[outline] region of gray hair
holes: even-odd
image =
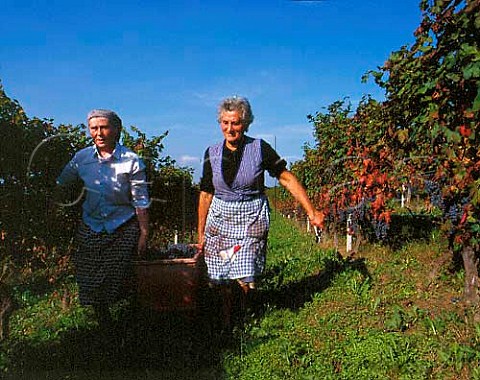
[[[116,141],[118,142],[120,138],[122,127],[122,122],[119,116],[113,111],[105,109],[95,109],[91,111],[90,111],[87,116],[87,121],[90,121],[90,119],[99,117],[108,119],[109,123],[118,130],[118,134],[116,137]]]
[[[247,98],[238,96],[234,96],[232,97],[226,98],[221,101],[218,107],[217,117],[217,121],[220,122],[222,113],[226,111],[235,111],[239,112],[241,119],[242,123],[245,127],[247,131],[249,126],[253,122],[254,118],[251,108],[250,104]]]

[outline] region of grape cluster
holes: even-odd
[[[453,201],[446,206],[444,212],[444,217],[451,222],[451,227],[449,233],[452,236],[455,232],[456,228],[461,220],[464,208],[471,200],[470,196],[465,196],[460,199],[460,201],[456,202]]]
[[[389,227],[389,225],[383,220],[373,220],[372,223],[374,230],[376,236],[378,240],[382,240],[380,241],[386,240]]]
[[[188,258],[193,258],[197,252],[196,248],[190,244],[185,244],[181,243],[179,244],[172,244],[168,245],[167,249],[163,249],[149,250],[147,254],[147,260],[177,259]]]
[[[441,208],[439,209],[444,209],[444,202],[441,190],[440,184],[437,182],[429,180],[426,180],[424,186],[425,184],[425,189],[430,198],[430,201],[432,205]]]
[[[190,244],[186,244],[182,243],[184,244],[170,244],[167,249],[168,255],[169,253],[170,258],[191,258],[197,253],[197,249],[192,245]]]
[[[362,202],[353,207],[349,208],[346,212],[350,217],[350,229],[349,233],[353,234],[353,235],[357,234],[361,226],[364,225],[367,212],[367,203],[364,199]]]
[[[460,215],[461,208],[456,204],[452,204],[446,211],[446,217],[454,224],[458,223],[459,219],[460,221],[461,213]]]
[[[389,227],[389,224],[382,220],[371,220],[369,212],[369,205],[375,199],[366,197],[361,202],[354,206],[346,209],[337,210],[338,222],[343,223],[347,223],[348,218],[350,222],[348,226],[349,227],[348,234],[355,235],[362,232],[359,232],[365,228],[365,231],[371,230],[372,226],[377,239],[383,241],[387,239]]]
[[[363,227],[364,228],[369,222],[368,214],[369,208],[368,206],[372,199],[365,198],[356,205],[345,209],[339,209],[337,212],[337,221],[342,224],[346,224],[348,219],[350,221],[348,225],[349,229],[346,233],[353,235],[357,235]]]
[[[338,211],[338,221],[339,223],[343,223],[346,222],[347,217],[347,213],[344,209]]]

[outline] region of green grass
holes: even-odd
[[[480,344],[480,327],[473,322],[473,310],[460,302],[463,280],[461,275],[448,273],[448,264],[443,261],[445,246],[438,238],[429,242],[409,243],[397,252],[378,245],[364,246],[356,256],[345,260],[333,251],[314,245],[312,235],[302,234],[290,221],[274,216],[270,238],[267,277],[261,291],[266,293],[267,304],[260,318],[254,319],[243,333],[241,350],[225,360],[228,378],[255,379],[458,379],[479,378]]]
[[[475,322],[474,309],[462,302],[463,272],[452,270],[445,244],[435,230],[429,241],[408,242],[395,250],[379,245],[363,245],[357,254],[347,259],[332,249],[329,241],[316,245],[313,235],[302,232],[295,223],[273,214],[265,276],[258,290],[244,326],[235,330],[234,339],[226,346],[214,329],[208,328],[209,319],[188,320],[183,315],[161,315],[133,310],[127,302],[116,309],[115,333],[113,337],[102,337],[89,309],[79,307],[74,283],[67,286],[72,295],[68,303],[63,302],[59,293],[36,294],[24,289],[19,296],[22,306],[13,316],[10,337],[0,348],[0,367],[7,378],[29,378],[29,374],[35,373],[35,378],[84,379],[106,378],[131,379],[188,379],[480,379],[480,325]]]

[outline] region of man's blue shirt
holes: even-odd
[[[114,151],[110,157],[105,159],[100,156],[95,146],[91,146],[78,151],[72,159],[65,167],[57,180],[58,185],[70,184],[80,179],[84,182],[85,199],[83,206],[83,221],[95,231],[100,232],[104,230],[110,233],[132,217],[135,213],[135,208],[147,208],[150,202],[148,192],[144,162],[135,153],[122,145],[117,144]]]

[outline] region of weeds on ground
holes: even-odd
[[[462,272],[452,272],[449,263],[445,258],[445,244],[435,231],[429,241],[409,242],[396,251],[377,244],[365,246],[353,257],[344,259],[336,252],[319,248],[310,235],[301,233],[291,221],[274,217],[269,246],[268,269],[261,289],[263,306],[244,331],[242,347],[224,361],[228,378],[247,379],[461,379],[479,378],[480,369],[480,326],[473,323],[473,311],[461,301],[463,282]]]
[[[89,310],[79,306],[74,283],[61,285],[73,295],[66,300],[61,291],[38,294],[26,288],[16,292],[22,306],[12,317],[10,338],[0,346],[0,368],[5,375],[33,372],[38,377],[40,371],[57,371],[72,379],[92,378],[94,372],[108,378],[106,371],[115,371],[116,378],[132,378],[132,371],[140,371],[143,375],[154,374],[155,378],[174,378],[182,373],[200,379],[480,379],[480,326],[474,322],[474,310],[462,302],[463,272],[452,269],[445,244],[434,230],[429,241],[409,242],[394,250],[381,245],[364,245],[355,256],[346,258],[334,250],[315,243],[313,236],[300,231],[293,222],[277,216],[272,221],[266,272],[244,325],[234,330],[234,339],[229,345],[219,346],[214,332],[203,329],[201,324],[193,324],[180,316],[163,316],[133,313],[128,303],[115,310],[115,340],[103,339]],[[120,370],[125,371],[124,377],[118,376]]]

